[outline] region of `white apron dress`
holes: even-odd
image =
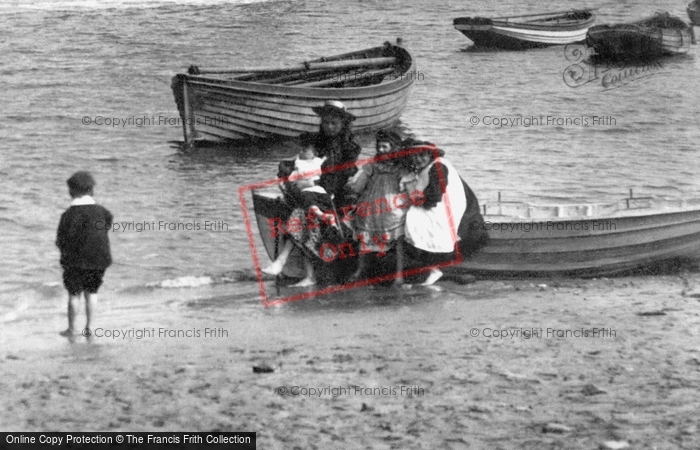
[[[406,215],[405,234],[407,242],[419,249],[434,253],[446,253],[454,251],[455,245],[460,238],[457,234],[458,227],[467,207],[467,201],[461,180],[455,168],[446,159],[438,158],[437,160],[448,170],[446,191],[442,196],[441,200],[435,207],[428,209],[411,204]],[[420,171],[413,181],[407,180],[405,185],[409,195],[416,190],[424,192],[429,182],[429,172],[435,160]],[[448,215],[448,202],[451,215]]]

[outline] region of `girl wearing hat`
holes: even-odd
[[[341,170],[333,170],[336,166],[355,163],[362,149],[354,140],[351,130],[351,122],[355,120],[355,116],[347,112],[345,105],[338,101],[326,101],[324,105],[312,108],[321,120],[319,133],[311,136],[304,134],[299,137],[303,146],[313,142],[317,157],[324,159],[320,170],[331,169],[321,174],[313,189],[327,194],[328,204],[317,202],[312,206],[321,207],[323,211],[348,205],[344,190],[348,178],[358,170],[354,167]],[[297,286],[308,286],[316,283],[313,265],[321,269],[323,265],[330,270],[330,275],[337,280],[341,277],[344,267],[342,262],[335,261],[330,263],[325,262],[320,252],[326,242],[332,239],[336,245],[343,232],[336,232],[322,223],[319,227],[304,228],[301,232],[292,235],[285,245],[283,251],[274,263],[262,271],[267,274],[277,275],[283,271],[284,266],[294,247],[301,249],[305,256],[306,276]],[[318,217],[310,220],[306,217],[312,209],[308,201],[304,202],[300,190],[294,183],[286,183],[285,198],[292,204],[293,210],[290,217],[297,218],[305,224],[307,220],[319,221]],[[293,168],[287,161],[282,161],[277,177],[283,178],[289,176],[297,165],[296,161]],[[300,204],[306,204],[306,208],[298,207]],[[324,268],[323,273],[328,273]]]
[[[361,147],[355,142],[351,129],[351,123],[357,118],[348,112],[344,104],[338,101],[326,101],[323,106],[312,108],[315,113],[321,117],[321,123],[317,143],[319,156],[326,158],[321,169],[331,169],[337,166],[356,162],[361,151]],[[347,180],[355,174],[357,170],[354,166],[343,170],[331,170],[321,175],[320,184],[333,198],[336,207],[347,206],[349,202],[345,195],[345,187]]]
[[[362,166],[358,171],[348,182],[347,188],[358,197],[357,202],[358,206],[364,203],[370,204],[374,208],[380,205],[381,210],[369,215],[356,214],[353,222],[356,227],[356,235],[361,241],[362,252],[360,252],[358,267],[350,279],[351,282],[361,280],[368,259],[372,256],[367,251],[371,251],[377,257],[384,257],[387,251],[395,246],[397,259],[395,284],[400,284],[404,281],[400,275],[403,271],[403,251],[400,238],[404,235],[405,208],[398,208],[391,204],[401,192],[399,181],[408,171],[398,158],[381,159],[381,160]],[[376,134],[376,157],[382,157],[401,150],[401,138],[396,132],[381,130]]]
[[[431,143],[407,139],[404,143],[404,150],[419,149],[411,157],[414,173],[403,178],[401,182],[408,192],[420,191],[424,194],[425,202],[420,205],[411,204],[406,214],[405,239],[409,245],[409,253],[424,264],[434,266],[455,259],[455,246],[464,236],[469,241],[459,245],[461,250],[465,250],[467,254],[462,253],[463,257],[474,252],[484,244],[486,235],[477,200],[470,188],[462,181],[454,167],[444,157],[444,152]],[[422,285],[431,285],[444,275],[438,267],[432,267],[427,279]]]

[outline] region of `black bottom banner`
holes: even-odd
[[[241,450],[256,449],[256,432],[211,432],[53,432],[0,432],[0,448],[7,449],[74,449],[83,448],[110,449],[114,448],[127,449],[203,449],[230,449]]]

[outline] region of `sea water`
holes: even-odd
[[[418,74],[399,127],[404,133],[437,143],[482,201],[501,198],[551,204],[615,201],[634,191],[635,195],[694,197],[700,196],[698,119],[700,84],[697,46],[683,57],[665,59],[631,76],[623,67],[601,67],[578,87],[566,82],[578,62],[571,48],[558,47],[520,52],[471,50],[469,40],[451,26],[453,18],[461,16],[499,16],[570,8],[570,2],[421,0],[315,1],[101,1],[73,0],[42,2],[18,0],[0,4],[0,24],[4,32],[0,75],[3,85],[0,167],[0,249],[0,322],[63,312],[65,303],[55,238],[59,217],[70,201],[64,181],[76,170],[90,170],[96,177],[95,199],[112,211],[119,227],[110,234],[114,263],[108,270],[100,296],[111,306],[164,301],[174,298],[197,298],[208,285],[230,282],[230,303],[258,299],[257,283],[236,281],[229,273],[254,267],[237,188],[275,177],[277,163],[295,152],[282,144],[263,147],[222,147],[184,151],[182,129],[170,86],[171,77],[193,64],[214,68],[291,63],[378,45],[400,37],[416,59]],[[597,12],[597,23],[632,20],[662,9],[685,19],[684,4],[666,0],[659,2],[634,1],[605,5]],[[360,137],[365,158],[373,155],[373,138]]]

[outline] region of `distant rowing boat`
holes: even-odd
[[[395,123],[405,108],[413,81],[417,77],[415,61],[405,48],[387,43],[381,46],[345,54],[321,58],[288,67],[241,67],[224,70],[206,70],[191,66],[189,73],[176,75],[172,81],[175,98],[183,123],[185,142],[217,141],[284,136],[293,137],[305,132],[319,131],[320,118],[312,111],[312,107],[322,106],[326,100],[339,100],[345,104],[348,111],[358,118],[352,123],[355,132],[371,131],[387,127]]]
[[[665,261],[680,259],[700,259],[700,199],[680,201],[630,197],[619,202],[607,204],[544,206],[507,202],[487,203],[483,206],[485,224],[490,240],[485,247],[454,269],[461,273],[470,273],[491,276],[599,276],[631,271]],[[281,237],[271,237],[267,219],[287,216],[289,207],[281,201],[279,192],[253,191],[254,210],[264,245],[270,258],[274,259],[281,248]],[[289,260],[284,272],[289,276],[302,276],[302,258]]]
[[[454,19],[454,27],[474,42],[475,46],[517,50],[523,49],[562,45],[584,41],[589,27],[593,25],[596,16],[589,10],[533,14],[497,18],[465,17]]]
[[[653,16],[629,23],[597,25],[589,29],[587,37],[587,44],[594,49],[597,58],[611,60],[619,60],[641,58],[650,58],[667,55],[683,54],[688,52],[692,39],[691,29],[683,20],[668,13],[658,13]]]

